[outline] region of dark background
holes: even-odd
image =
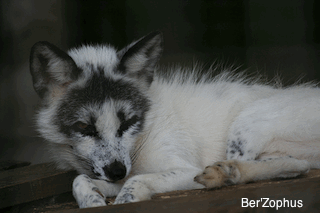
[[[132,41],[154,30],[162,31],[165,39],[163,56],[160,63],[164,65],[175,63],[191,64],[198,60],[209,66],[215,60],[222,60],[229,64],[242,65],[241,69],[246,69],[250,72],[258,72],[265,75],[270,79],[276,74],[280,75],[285,86],[302,78],[302,82],[313,80],[320,80],[319,50],[320,34],[319,19],[320,1],[286,0],[255,0],[239,1],[233,0],[129,0],[98,1],[52,0],[5,0],[0,2],[1,55],[0,60],[0,161],[12,159],[38,163],[48,161],[47,154],[43,147],[43,140],[37,136],[33,126],[33,119],[39,99],[33,89],[28,66],[29,50],[34,43],[41,40],[46,40],[65,50],[83,43],[110,43],[117,47],[121,48]]]

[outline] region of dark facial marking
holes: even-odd
[[[117,137],[122,137],[123,133],[129,129],[132,125],[136,124],[139,120],[138,116],[135,115],[131,118],[127,120],[125,120],[125,116],[123,112],[119,111],[117,114],[118,117],[121,123],[119,128],[117,132]]]
[[[124,100],[131,103],[132,110],[141,112],[140,119],[136,116],[126,121],[122,118],[121,126],[118,133],[121,136],[128,128],[139,120],[140,122],[140,127],[142,127],[144,114],[149,108],[149,100],[133,85],[120,79],[116,80],[104,76],[102,68],[100,67],[98,72],[92,72],[94,73],[91,78],[87,81],[84,87],[75,88],[67,94],[64,101],[59,108],[56,122],[60,127],[60,131],[70,136],[72,128],[69,127],[79,120],[79,117],[76,117],[76,113],[81,108],[94,104],[98,108],[105,102],[111,99],[116,100]],[[87,131],[83,132],[87,135],[93,136],[97,135],[94,126],[95,122],[92,122],[88,127]]]
[[[82,135],[87,136],[98,137],[98,133],[95,127],[95,125],[87,124],[79,121],[75,123],[72,127],[75,132],[80,132]]]

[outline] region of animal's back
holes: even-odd
[[[245,82],[241,78],[236,80],[232,73],[222,73],[216,77],[210,80],[203,78],[197,81],[193,70],[185,70],[189,75],[181,75],[178,68],[177,72],[171,76],[170,80],[164,80],[158,76],[151,85],[149,93],[149,97],[151,101],[151,108],[147,116],[146,129],[144,134],[137,143],[139,147],[142,142],[144,147],[138,161],[140,161],[136,167],[136,173],[152,172],[156,172],[179,166],[185,162],[187,162],[198,168],[202,168],[210,163],[227,158],[225,152],[227,144],[226,143],[228,131],[231,124],[240,112],[247,106],[254,101],[268,97],[278,91],[271,86]]]

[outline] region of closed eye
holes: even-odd
[[[84,123],[79,121],[79,122],[76,123],[76,127],[80,130],[83,130],[87,128],[88,126],[88,124]]]
[[[128,120],[123,120],[124,116],[121,115],[121,112],[119,117],[119,114],[118,116],[119,118],[121,123],[119,128],[117,132],[117,136],[120,137],[122,137],[123,133],[128,130],[128,129],[139,121],[139,117],[136,115],[135,115]]]
[[[72,129],[76,132],[78,132],[82,134],[82,135],[89,136],[97,136],[98,134],[94,125],[87,124],[83,122],[79,121],[75,123],[72,127]]]

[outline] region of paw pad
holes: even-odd
[[[221,161],[223,162],[218,162],[214,164],[211,166],[207,166],[203,172],[195,177],[194,180],[195,181],[206,186],[208,188],[215,188],[227,185],[231,185],[235,184],[240,177],[240,173],[237,167],[237,163],[234,161]]]

